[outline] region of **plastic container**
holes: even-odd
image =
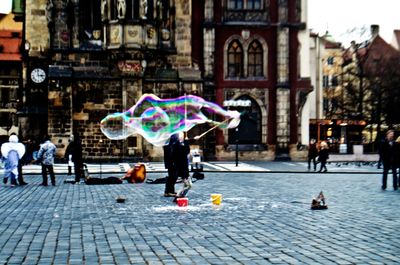
[[[222,201],[222,194],[211,194],[211,200],[214,205],[220,205]]]
[[[177,198],[177,205],[180,207],[184,207],[188,206],[188,198],[184,197],[185,198]]]

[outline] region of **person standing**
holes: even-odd
[[[2,156],[5,161],[5,169],[3,182],[5,185],[8,181],[8,178],[10,178],[11,186],[17,185],[18,171],[18,166],[20,158],[24,155],[25,151],[25,146],[21,143],[18,142],[18,137],[15,135],[11,135],[9,138],[9,142],[2,144],[1,148],[1,152]]]
[[[70,140],[70,142],[66,150],[65,154],[65,158],[69,158],[70,155],[71,157],[71,161],[72,161],[74,165],[75,179],[75,183],[79,183],[83,175],[83,164],[82,149],[82,145],[79,137],[76,133],[75,135],[71,135]]]
[[[32,140],[29,138],[22,142],[24,144],[26,151],[22,158],[19,160],[18,169],[18,181],[19,185],[26,185],[29,184],[24,181],[22,166],[30,164],[33,160],[33,156],[34,148]]]
[[[394,140],[394,131],[392,130],[388,130],[386,134],[386,136],[385,140],[382,144],[381,149],[382,161],[383,165],[382,188],[384,191],[387,187],[387,177],[389,170],[392,170],[393,178],[393,190],[397,190],[398,186],[397,185],[396,159],[395,160],[396,150],[396,144]]]
[[[50,140],[50,136],[46,136],[44,139],[45,141],[41,146],[38,153],[37,158],[41,163],[42,169],[42,176],[43,180],[41,185],[44,186],[48,186],[47,172],[49,173],[52,185],[55,186],[56,184],[55,176],[54,171],[53,164],[54,166],[54,159],[56,151],[56,147]]]
[[[167,145],[163,146],[164,156],[164,165],[168,172],[168,175],[166,179],[164,197],[175,197],[176,195],[175,189],[175,185],[177,178],[177,177],[172,151],[172,146],[178,141],[178,137],[176,135],[172,135],[170,138],[169,142]]]
[[[315,139],[311,139],[308,148],[308,170],[310,170],[311,166],[311,162],[313,162],[313,166],[315,172],[316,171],[317,163],[316,159],[318,155],[318,151]]]
[[[327,142],[323,141],[322,141],[320,145],[321,147],[319,148],[321,148],[318,155],[318,160],[321,164],[319,172],[327,172],[327,169],[326,164],[329,157],[329,148]]]
[[[178,140],[172,146],[172,153],[173,161],[176,171],[176,176],[182,178],[183,186],[176,196],[177,197],[185,197],[187,193],[192,187],[192,183],[189,177],[189,163],[188,156],[190,152],[189,140],[185,137],[185,133],[181,132],[178,135]]]

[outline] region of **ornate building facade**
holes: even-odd
[[[10,134],[13,133],[19,134],[18,118],[17,111],[21,96],[19,93],[19,88],[21,83],[22,59],[20,50],[22,39],[22,23],[17,22],[15,15],[11,13],[5,14],[0,14],[0,143],[7,141]]]
[[[201,76],[191,60],[191,30],[191,2],[182,0],[88,0],[26,0],[25,25],[26,63],[24,92],[27,98],[23,110],[26,119],[23,133],[38,135],[49,134],[58,146],[59,155],[63,154],[69,135],[78,134],[82,139],[85,159],[122,159],[134,157],[160,157],[161,150],[153,147],[139,136],[133,136],[124,141],[111,141],[101,133],[99,125],[101,119],[111,112],[120,112],[130,108],[143,93],[153,93],[162,98],[179,96],[185,93],[200,94],[202,89]]]
[[[235,153],[234,148],[238,147],[241,158],[270,160],[279,157],[287,159],[300,157],[297,147],[301,133],[301,114],[303,105],[311,88],[306,67],[307,57],[301,60],[303,51],[308,51],[308,34],[306,30],[306,1],[294,0],[205,0],[199,1],[165,0],[26,0],[24,27],[25,60],[23,92],[25,100],[21,113],[23,133],[27,135],[51,135],[61,156],[71,134],[79,134],[82,139],[85,159],[123,159],[133,157],[146,157],[150,159],[161,157],[161,149],[153,147],[139,136],[133,136],[124,141],[110,141],[100,132],[99,121],[109,113],[126,110],[132,106],[143,93],[153,93],[162,98],[190,94],[196,94],[242,113],[242,121],[237,130],[216,130],[204,137],[199,145],[207,159],[231,159]],[[245,106],[237,106],[236,102],[246,102]],[[198,131],[209,129],[205,126]]]
[[[301,133],[301,115],[304,102],[311,89],[309,74],[304,67],[308,62],[307,53],[301,52],[308,49],[308,32],[306,28],[306,1],[294,0],[206,0],[193,2],[194,10],[200,10],[194,14],[192,31],[204,33],[202,34],[193,34],[193,51],[193,60],[200,63],[204,76],[204,94],[209,95],[219,103],[243,100],[251,103],[246,106],[232,106],[228,108],[239,110],[242,114],[242,121],[236,131],[217,131],[215,137],[215,157],[222,159],[235,157],[237,147],[243,159],[296,159],[302,155],[297,149]]]

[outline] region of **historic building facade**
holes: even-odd
[[[233,158],[236,154],[236,147],[240,152],[240,157],[244,159],[295,159],[302,155],[297,149],[301,133],[301,115],[304,102],[311,89],[308,70],[303,67],[308,63],[308,49],[308,32],[306,28],[306,1],[292,0],[207,0],[193,2],[195,11],[192,32],[203,32],[203,34],[193,34],[193,60],[199,63],[204,75],[204,95],[210,96],[218,103],[232,109],[237,109],[243,114],[241,123],[236,130],[226,131],[216,131],[215,140],[215,156],[220,159]],[[231,102],[240,100],[251,103],[244,106],[229,106]]]
[[[16,22],[15,17],[11,12],[7,14],[0,14],[0,143],[7,141],[10,134],[13,133],[19,134],[18,117],[17,112],[21,97],[19,90],[22,79],[22,57],[20,49],[22,40],[22,23]]]
[[[110,113],[123,111],[130,108],[143,93],[153,93],[162,98],[179,96],[185,94],[202,94],[202,85],[200,72],[194,65],[191,58],[191,2],[182,0],[87,0],[26,0],[25,27],[26,60],[24,93],[28,96],[23,109],[26,117],[24,132],[38,135],[49,134],[58,146],[59,155],[63,154],[69,135],[76,133],[81,137],[84,151],[83,155],[87,159],[123,159],[135,157],[145,157],[152,158],[161,156],[161,148],[155,148],[138,136],[133,136],[124,141],[111,141],[102,134],[99,126],[100,120]],[[37,132],[31,131],[37,127]]]
[[[40,136],[48,133],[58,146],[59,154],[63,154],[70,135],[76,133],[82,137],[85,159],[124,159],[134,157],[158,158],[162,156],[160,148],[156,148],[138,136],[133,136],[123,141],[110,141],[100,132],[99,121],[109,113],[122,111],[131,107],[143,93],[153,93],[162,98],[190,94],[196,94],[242,113],[242,122],[236,130],[216,130],[208,134],[198,143],[207,158],[228,159],[233,158],[237,146],[241,158],[271,160],[276,157],[297,159],[301,154],[297,149],[301,136],[301,114],[304,103],[311,89],[307,67],[309,46],[307,42],[309,38],[306,28],[306,1],[294,0],[209,0],[195,1],[173,0],[26,0],[24,27],[24,49],[25,59],[23,91],[25,99],[21,110],[22,134]],[[189,132],[193,134],[208,129],[206,125]],[[238,101],[246,104],[238,106]]]

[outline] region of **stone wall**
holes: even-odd
[[[47,4],[47,0],[26,0],[26,34],[26,40],[31,44],[29,55],[32,56],[36,56],[45,51],[49,48],[49,31],[47,25],[46,13],[47,14],[46,8]]]
[[[182,0],[175,1],[176,14],[176,18],[175,25],[176,23],[175,38],[175,42],[177,53],[177,55],[171,56],[170,60],[174,68],[180,68],[191,67],[192,63],[191,56],[191,18],[192,15],[191,10],[191,1]]]
[[[277,126],[277,142],[278,148],[284,149],[288,148],[289,139],[290,131],[289,133],[290,103],[290,89],[277,89],[277,96],[276,112],[277,120],[276,119]]]

